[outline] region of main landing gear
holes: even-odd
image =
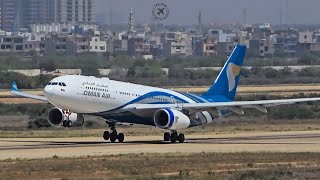
[[[164,141],[171,141],[171,143],[176,143],[177,140],[179,143],[183,143],[185,139],[185,138],[184,134],[180,134],[178,135],[177,131],[172,131],[171,134],[169,132],[165,132],[164,135]]]
[[[103,136],[103,137],[105,140],[109,140],[109,138],[111,143],[117,142],[116,141],[117,139],[119,143],[122,143],[123,142],[125,137],[123,133],[117,133],[117,131],[115,127],[115,123],[106,122],[109,124],[110,130],[111,131],[104,131]]]

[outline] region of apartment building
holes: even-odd
[[[95,22],[94,5],[94,0],[55,0],[55,22],[64,23],[74,23],[72,24],[81,23],[91,23]]]
[[[32,24],[45,24],[54,23],[55,21],[55,1],[53,0],[24,0],[23,17],[24,15],[24,27],[28,27]]]
[[[68,23],[74,24],[89,23],[95,23],[94,0],[1,0],[0,3],[1,15],[0,20],[1,18],[1,30],[18,32],[22,28],[30,28],[31,25],[36,24]]]
[[[0,1],[1,9],[1,29],[3,30],[10,31],[14,31],[17,27],[18,29],[22,20],[16,15],[22,13],[21,9],[22,5],[20,4],[24,1],[20,0],[2,0]]]

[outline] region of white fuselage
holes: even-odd
[[[170,103],[194,103],[195,101],[177,92],[165,89],[140,85],[129,83],[110,80],[107,78],[100,78],[77,75],[69,75],[55,78],[45,87],[44,92],[45,96],[51,104],[62,109],[69,109],[73,112],[78,113],[94,113],[111,111],[116,109],[120,109],[129,103],[159,104]]]

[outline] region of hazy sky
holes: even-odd
[[[95,0],[96,2],[96,12],[105,15],[104,17],[100,17],[97,19],[106,19],[107,24],[109,21],[109,13],[112,7],[113,23],[124,23],[128,21],[128,13],[131,7],[133,8],[135,15],[135,22],[152,22],[152,14],[151,12],[154,4],[158,2],[164,2],[169,6],[170,14],[168,18],[163,22],[167,24],[177,23],[180,24],[192,24],[197,22],[197,15],[200,10],[202,11],[202,20],[204,24],[209,22],[216,23],[228,23],[243,22],[243,9],[246,8],[247,12],[247,23],[269,22],[276,24],[280,24],[280,12],[282,8],[282,23],[286,22],[286,14],[287,1],[288,1],[288,23],[293,24],[320,24],[320,13],[319,9],[320,5],[320,0]]]

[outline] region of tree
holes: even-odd
[[[49,59],[41,61],[39,67],[40,65],[40,69],[44,69],[43,70],[51,72],[52,71],[56,70],[56,66],[54,61],[52,59]]]
[[[99,77],[101,76],[100,73],[97,68],[95,68],[91,66],[85,66],[87,67],[83,67],[81,70],[81,74],[87,76],[94,76]]]
[[[298,60],[298,64],[305,65],[311,65],[315,62],[316,62],[318,58],[314,55],[309,52],[307,52],[303,54]]]
[[[28,122],[28,127],[29,129],[33,129],[37,128],[35,129],[46,128],[51,127],[51,126],[48,121],[47,119],[39,117],[38,119],[31,121]]]

